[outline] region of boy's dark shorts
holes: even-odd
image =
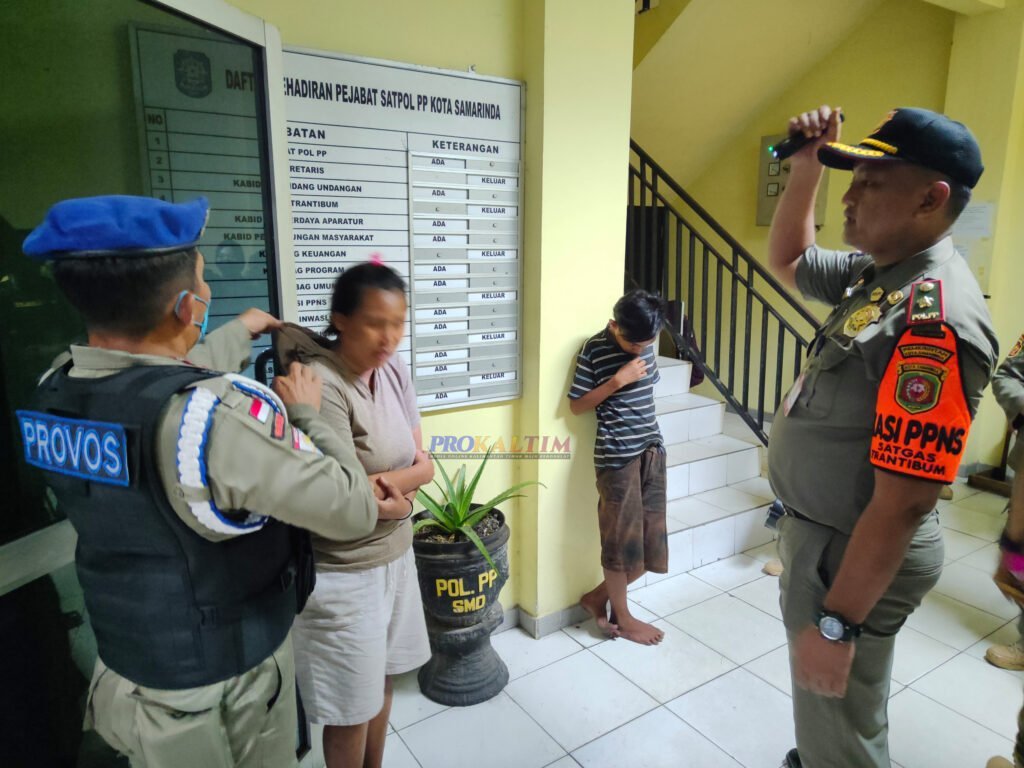
[[[666,472],[665,453],[662,445],[652,445],[627,465],[618,469],[601,469],[597,471],[597,487],[599,494],[598,514],[602,549],[601,561],[604,568],[614,571],[631,572],[641,569],[655,573],[666,573],[668,569],[668,553],[666,519]]]

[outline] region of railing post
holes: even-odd
[[[708,315],[708,299],[709,263],[708,248],[706,244],[702,244],[702,251],[701,294],[701,326],[700,330],[701,336],[701,350],[707,360],[707,337]]]
[[[784,328],[780,322],[778,331],[775,387],[772,405],[772,412],[774,413],[782,399],[783,368],[785,352],[785,337]]]
[[[674,298],[682,303],[682,230],[682,221],[676,216],[675,239],[675,275]],[[689,308],[684,305],[680,320],[680,332],[682,329],[683,318]]]
[[[760,375],[758,378],[758,423],[763,425],[764,417],[765,394],[767,370],[767,349],[768,327],[768,304],[763,304],[762,308],[761,331],[760,358]]]
[[[732,254],[732,270],[733,278],[731,286],[730,319],[730,340],[728,386],[730,390],[735,390],[735,370],[737,366],[738,352],[736,348],[736,331],[739,264],[739,254],[733,249]]]
[[[722,318],[723,311],[722,306],[722,272],[723,268],[721,259],[716,259],[716,283],[714,316],[715,314],[715,352],[714,356],[715,364],[715,375],[721,377]]]
[[[750,368],[750,346],[752,338],[752,311],[753,289],[753,267],[748,263],[747,268],[747,277],[745,310],[744,347],[744,361],[742,373],[743,395],[741,401],[744,408],[749,410]]]

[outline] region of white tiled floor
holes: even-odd
[[[634,613],[666,630],[664,644],[653,648],[603,639],[590,621],[535,641],[517,628],[493,637],[493,644],[509,667],[511,682],[496,699],[465,709],[438,706],[419,695],[414,674],[403,676],[397,687],[385,768],[450,768],[480,764],[495,768],[776,768],[793,743],[788,656],[777,603],[777,579],[760,575],[761,563],[774,555],[774,543],[688,572],[650,581],[630,593]],[[1001,531],[1003,499],[957,485],[955,501],[941,505],[948,564],[944,577],[899,635],[890,708],[893,764],[912,768],[981,768],[992,754],[1010,755],[1024,675],[996,669],[981,660],[989,643],[1015,640],[1015,610],[1001,599],[988,577],[996,555],[992,543]],[[753,480],[743,490],[763,497],[767,489]],[[702,529],[693,529],[695,548]]]

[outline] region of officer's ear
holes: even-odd
[[[935,213],[944,211],[951,195],[951,187],[949,182],[939,179],[934,179],[928,184],[921,199],[919,209],[921,213],[930,215]]]
[[[187,327],[191,326],[194,315],[195,307],[195,299],[194,295],[191,291],[185,290],[179,293],[176,297],[173,309],[173,314],[180,324]]]

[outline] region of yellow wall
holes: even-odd
[[[656,46],[662,36],[692,0],[660,0],[656,8],[637,16],[635,21],[634,36],[633,64],[634,68],[641,62],[650,50]]]
[[[566,398],[575,355],[585,338],[604,327],[616,298],[622,293],[625,226],[624,184],[628,155],[633,28],[631,3],[607,1],[528,0],[527,65],[528,99],[527,131],[526,248],[524,307],[526,346],[525,396],[522,403],[524,428],[530,433],[572,434],[573,460],[533,462],[523,468],[546,485],[528,535],[537,552],[536,570],[523,577],[535,580],[535,588],[521,590],[521,607],[535,616],[543,616],[571,605],[600,579],[592,450],[595,427],[593,415],[577,418],[569,414]]]
[[[280,32],[285,46],[310,48],[465,71],[474,64],[479,74],[522,79],[523,0],[449,0],[426,2],[422,0],[374,0],[370,2],[307,0],[228,0],[235,6],[272,23]]]
[[[889,110],[896,106],[918,106],[942,111],[955,14],[918,0],[890,0],[885,3],[884,24],[873,14],[845,41],[778,96],[771,105],[747,123],[743,135],[694,181],[680,180],[684,187],[760,261],[766,259],[768,228],[755,225],[760,138],[765,135],[784,133],[789,116],[824,103],[841,106],[846,114],[843,137],[854,142],[867,135]],[[848,183],[848,173],[830,171],[826,220],[818,236],[821,243],[830,247],[841,247],[841,198]]]
[[[989,303],[1000,345],[1001,359],[1024,330],[1024,314],[1020,310],[1019,286],[1024,285],[1024,259],[1020,255],[1024,239],[1024,158],[1024,8],[1018,7],[971,17],[958,16],[953,43],[946,103],[947,111],[965,122],[975,133],[982,148],[986,171],[974,192],[973,201],[995,203],[994,238],[983,246],[992,250],[992,270],[988,290],[992,297]],[[991,396],[986,396],[973,427],[966,460],[998,465],[1005,427],[1005,417]]]

